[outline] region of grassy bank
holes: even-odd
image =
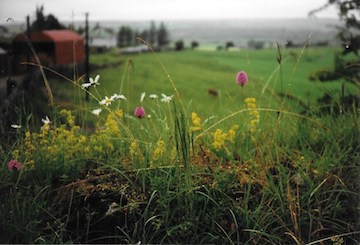
[[[309,74],[323,67],[329,67],[333,62],[333,49],[282,49],[283,61],[280,67],[277,61],[278,50],[244,50],[233,52],[188,51],[120,56],[113,54],[94,56],[92,63],[122,63],[94,71],[91,77],[101,76],[90,85],[91,98],[89,102],[83,102],[82,80],[70,82],[60,78],[49,82],[56,95],[55,100],[58,106],[40,128],[34,129],[24,123],[21,128],[13,129],[17,138],[13,143],[2,148],[2,178],[0,185],[2,211],[0,242],[9,243],[135,243],[252,244],[356,244],[359,240],[358,206],[359,200],[359,114],[355,103],[339,114],[330,114],[319,110],[316,100],[326,92],[337,99],[341,86],[340,81],[329,84],[308,81]],[[250,80],[243,88],[235,83],[235,74],[241,70],[246,71]],[[141,105],[143,111],[133,110]],[[92,124],[90,131],[86,124]]]

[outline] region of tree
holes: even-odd
[[[50,14],[49,14],[46,19],[45,24],[45,29],[48,30],[58,30],[65,29],[65,26],[60,23],[54,15]]]
[[[153,46],[157,45],[156,44],[157,35],[156,26],[154,21],[151,21],[150,28],[148,34],[148,40],[147,40],[149,44],[151,44]]]
[[[119,30],[117,38],[119,48],[120,47],[124,47],[134,45],[136,42],[135,38],[139,37],[148,43],[152,46],[161,48],[169,44],[169,36],[165,26],[162,22],[158,30],[157,30],[154,22],[151,22],[151,25],[149,29],[145,29],[140,34],[136,29],[135,31],[129,26],[121,26]]]
[[[225,45],[226,50],[227,50],[232,47],[234,47],[234,43],[231,41],[227,41]]]
[[[183,40],[179,40],[175,42],[175,50],[178,51],[182,51],[184,48],[184,41]]]
[[[157,33],[158,44],[159,48],[161,48],[168,45],[169,43],[169,35],[167,30],[163,22],[161,22],[160,25],[159,29]]]
[[[45,22],[44,9],[43,5],[40,5],[42,6],[36,8],[36,20],[32,23],[31,28],[31,30],[36,31],[40,31],[45,29]]]
[[[191,44],[191,48],[194,49],[198,47],[199,45],[200,44],[196,41],[192,41]]]
[[[60,23],[54,15],[50,14],[47,16],[44,15],[44,8],[42,4],[41,6],[36,8],[36,18],[34,22],[32,24],[30,28],[33,31],[53,30],[65,29],[65,26]]]
[[[340,19],[345,25],[338,27],[338,32],[337,36],[343,46],[342,51],[336,54],[334,68],[326,71],[319,71],[310,77],[311,80],[330,81],[339,79],[343,79],[348,83],[355,84],[359,89],[360,79],[359,67],[360,65],[360,52],[359,54],[360,46],[360,23],[359,19],[360,13],[360,0],[328,0],[328,3],[320,8],[309,13],[310,16],[314,16],[317,12],[321,11],[331,5],[335,5],[337,7]],[[345,85],[343,82],[342,88],[342,92],[340,104],[345,107],[351,105],[355,102],[359,103],[359,96],[353,95],[345,97],[343,93]],[[324,96],[321,100],[324,102],[329,103]]]
[[[133,30],[128,26],[121,26],[117,36],[117,43],[118,47],[124,47],[131,46],[133,43],[134,38],[133,35]]]
[[[317,12],[321,11],[331,5],[335,5],[339,12],[339,18],[343,21],[345,25],[337,28],[339,29],[338,36],[342,43],[344,48],[343,53],[345,55],[352,52],[359,57],[360,39],[360,20],[358,19],[360,15],[360,0],[328,0],[328,3],[318,9],[314,10],[309,13],[310,16],[314,16]]]

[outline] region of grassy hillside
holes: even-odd
[[[239,104],[246,97],[256,97],[262,107],[276,106],[280,99],[275,92],[289,94],[306,104],[316,106],[316,100],[325,93],[330,93],[336,96],[340,93],[341,84],[337,82],[324,83],[309,81],[308,76],[320,69],[330,69],[333,65],[336,49],[332,48],[309,48],[299,49],[282,49],[283,60],[281,68],[277,62],[278,51],[276,49],[227,51],[192,51],[155,53],[145,53],[137,55],[107,54],[95,55],[91,57],[91,62],[99,64],[105,64],[113,62],[122,61],[122,65],[93,71],[91,75],[93,77],[100,73],[102,86],[98,88],[101,97],[115,93],[125,94],[128,99],[128,111],[132,110],[138,103],[142,92],[149,94],[162,94],[171,95],[175,94],[171,79],[181,95],[183,103],[188,107],[191,103],[192,110],[198,111],[205,117],[211,116],[215,112],[219,117],[239,108]],[[249,78],[249,83],[243,88],[234,86],[236,73],[241,70],[247,71]],[[74,88],[70,83],[65,83],[63,89],[67,90],[66,94]],[[288,102],[292,106],[291,110],[299,111],[296,104]],[[217,97],[208,93],[209,89],[217,91]],[[354,88],[346,87],[346,94]],[[166,69],[170,77],[169,79],[162,66]],[[98,105],[93,101],[89,107]],[[56,83],[52,85],[57,87]]]
[[[16,108],[19,117],[18,124],[9,126],[9,143],[2,143],[0,150],[1,171],[0,190],[0,204],[4,212],[0,212],[0,243],[68,243],[175,244],[355,244],[359,243],[359,147],[360,131],[358,109],[354,103],[341,113],[317,113],[315,100],[325,92],[336,98],[340,90],[340,81],[324,84],[308,81],[308,74],[321,68],[331,66],[335,49],[282,49],[282,65],[277,62],[278,50],[243,50],[231,52],[188,51],[133,55],[104,54],[92,56],[92,64],[106,65],[90,74],[94,78],[99,74],[98,84],[91,83],[91,101],[85,102],[80,78],[77,85],[63,78],[49,78],[52,91],[56,94],[54,109],[41,119],[23,110],[24,105]],[[242,88],[235,83],[235,74],[242,69],[249,75],[249,82]],[[120,96],[109,103],[114,93],[125,95],[126,101]],[[280,92],[292,95],[293,99],[284,99]],[[149,94],[157,94],[160,98],[150,99]],[[100,109],[97,116],[90,112],[94,109]],[[162,93],[168,96],[166,101],[161,101]],[[38,127],[30,124],[37,120]]]

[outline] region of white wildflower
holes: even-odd
[[[144,91],[141,95],[140,100],[140,102],[143,102],[144,99],[146,94]]]
[[[92,114],[96,115],[97,117],[99,115],[102,110],[102,109],[99,108],[97,109],[92,110]]]
[[[51,122],[48,116],[46,116],[45,119],[41,119],[42,122],[47,125],[48,124],[52,123]]]
[[[96,75],[95,79],[91,78],[90,76],[89,81],[88,83],[85,83],[81,85],[83,89],[84,88],[87,88],[91,86],[97,87],[96,86],[96,85],[100,85],[100,83],[98,81],[100,77],[100,75]]]
[[[99,102],[100,105],[104,105],[109,106],[110,105],[113,100],[114,102],[114,98],[110,97],[112,98],[108,98],[106,95],[105,98]]]
[[[23,126],[15,124],[11,124],[11,127],[15,129],[19,129]]]
[[[112,95],[110,99],[113,101],[113,100],[118,99],[126,100],[126,97],[123,95],[119,95],[115,93],[116,94]]]
[[[91,86],[91,83],[84,83],[80,86],[83,88],[87,88]]]
[[[158,97],[158,95],[154,94],[150,94],[149,97],[151,99],[157,99]]]
[[[95,85],[100,85],[100,83],[98,81],[100,77],[100,75],[96,75],[95,79],[92,79],[90,76],[89,80],[92,85],[97,86]]]
[[[168,103],[171,101],[173,96],[168,96],[164,94],[161,94],[162,96],[161,102]]]

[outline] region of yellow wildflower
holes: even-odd
[[[105,123],[106,129],[107,132],[111,135],[120,136],[120,131],[118,126],[118,122],[115,114],[109,114]]]
[[[246,98],[245,101],[247,108],[250,109],[249,114],[251,118],[250,117],[250,122],[249,126],[250,132],[253,132],[255,129],[259,121],[260,115],[259,111],[255,109],[257,108],[256,102],[256,99],[252,97],[248,97],[250,98]]]
[[[212,145],[216,150],[220,150],[221,148],[225,146],[225,139],[227,138],[227,134],[222,132],[222,130],[220,129],[218,129],[214,132],[213,137],[214,141],[213,141]]]
[[[159,140],[157,143],[157,146],[153,153],[153,160],[156,160],[163,156],[165,151],[165,142],[163,140]]]
[[[105,154],[115,149],[112,143],[111,142],[111,138],[109,134],[108,134],[103,130],[98,130],[90,136],[90,145],[94,151],[100,154]]]
[[[121,118],[123,117],[123,113],[122,109],[117,109],[119,110],[116,110],[113,112],[116,117]]]
[[[137,144],[136,140],[135,140],[131,142],[130,147],[130,152],[131,156],[135,155],[137,152]]]
[[[238,125],[234,125],[230,130],[229,128],[228,135],[228,141],[232,143],[236,142],[235,141],[236,134],[236,130],[237,130],[239,126]]]
[[[31,139],[31,135],[30,131],[26,131],[25,136],[25,140],[24,145],[25,143],[25,156],[27,160],[31,160],[33,156],[33,154],[36,148],[35,148],[34,144],[33,144]]]
[[[20,151],[17,149],[13,150],[11,153],[12,159],[20,159]]]
[[[256,103],[256,98],[252,97],[247,97],[249,98],[245,98],[245,103],[247,104]]]
[[[190,132],[193,132],[201,130],[202,126],[201,124],[201,120],[195,112],[192,112],[191,116],[192,120],[193,127],[192,125],[190,128]]]
[[[71,111],[64,109],[60,111],[60,114],[66,116],[67,124],[71,127],[75,126],[75,117],[73,116]]]

